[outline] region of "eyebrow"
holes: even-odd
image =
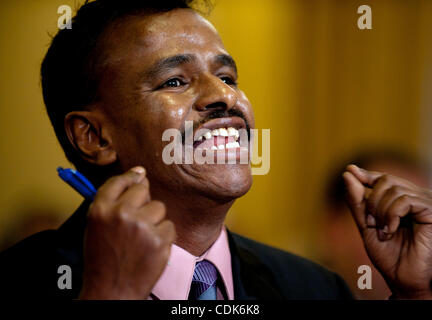
[[[162,59],[157,62],[146,71],[145,74],[146,77],[151,78],[155,77],[158,75],[169,72],[169,71],[178,67],[184,64],[190,63],[196,60],[195,56],[191,54],[181,54]]]
[[[164,58],[158,61],[145,72],[145,77],[150,79],[162,74],[167,73],[173,69],[177,68],[182,65],[190,63],[196,61],[196,57],[191,54],[180,54],[170,57]],[[231,68],[237,73],[237,69],[236,64],[234,60],[230,55],[224,54],[219,54],[214,59],[214,63]]]
[[[229,55],[225,54],[220,54],[222,55],[217,55],[215,58],[215,62],[223,66],[228,66],[226,67],[232,68],[237,74],[237,67],[235,62],[233,58]]]

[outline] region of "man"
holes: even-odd
[[[249,164],[165,164],[162,160],[162,152],[165,145],[161,138],[166,129],[177,129],[184,133],[186,121],[194,121],[194,131],[205,128],[210,130],[249,129],[255,126],[250,102],[236,84],[237,74],[235,63],[226,51],[214,27],[188,5],[190,1],[125,1],[100,0],[85,4],[74,17],[72,30],[63,30],[55,37],[42,66],[42,82],[45,104],[58,138],[68,157],[99,189],[93,203],[85,202],[69,220],[57,230],[46,231],[29,238],[3,253],[1,259],[2,294],[91,299],[341,299],[352,297],[340,277],[307,260],[236,235],[223,228],[225,216],[235,199],[247,193],[252,181]],[[398,247],[404,243],[399,236],[390,237],[400,229],[395,218],[403,214],[395,208],[387,220],[387,208],[371,209],[366,225],[365,198],[370,187],[376,185],[368,199],[373,205],[382,198],[383,187],[400,183],[398,179],[367,172],[353,166],[345,176],[350,193],[350,203],[371,255],[392,286],[394,296],[404,298],[430,298],[429,282],[431,275],[427,264],[431,255],[427,247],[407,251],[408,257],[397,259]],[[72,270],[72,288],[62,288],[58,271],[59,266],[69,266]],[[429,210],[429,195],[404,182],[406,189],[400,191],[415,194]],[[225,154],[227,146],[219,147],[228,141],[212,135],[205,143]],[[428,210],[422,213],[419,221],[429,223]],[[422,234],[418,245],[427,245],[428,234]],[[380,241],[373,226],[380,226]],[[390,226],[381,230],[388,220]],[[414,218],[420,207],[415,207]],[[393,269],[396,264],[404,268]]]

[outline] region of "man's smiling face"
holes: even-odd
[[[209,22],[191,9],[178,9],[167,12],[144,16],[140,15],[124,17],[110,26],[104,33],[101,44],[106,57],[99,90],[100,94],[99,106],[103,111],[107,129],[110,133],[120,168],[126,170],[135,165],[143,165],[147,170],[153,196],[157,198],[164,192],[185,192],[200,195],[222,201],[235,199],[247,192],[252,182],[250,166],[246,164],[176,164],[166,165],[162,159],[162,151],[167,142],[162,142],[162,134],[167,129],[184,130],[185,121],[193,121],[194,125],[214,129],[231,127],[238,128],[254,127],[253,113],[249,102],[243,92],[237,88],[237,70],[234,62],[225,49],[217,32]],[[213,138],[205,143],[221,144],[221,138]]]

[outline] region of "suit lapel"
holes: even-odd
[[[277,285],[273,274],[262,262],[259,258],[249,250],[237,244],[232,234],[227,230],[231,254],[233,274],[235,300],[254,300],[258,299],[271,300],[279,300],[284,299]]]

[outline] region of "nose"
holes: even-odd
[[[224,111],[228,110],[232,108],[236,105],[238,99],[238,95],[236,90],[221,80],[220,78],[213,75],[209,75],[202,78],[199,83],[199,88],[198,90],[199,94],[198,98],[195,102],[194,106],[195,110],[200,111],[211,111],[219,109]]]

